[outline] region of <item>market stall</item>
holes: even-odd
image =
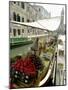
[[[29,51],[25,56],[17,56],[13,58],[14,62],[11,63],[11,77],[10,75],[11,81],[9,82],[14,83],[16,84],[16,88],[23,87],[32,87],[41,86],[48,81],[48,80],[51,76],[51,74],[53,70],[55,55],[56,52],[55,51],[56,42],[52,39],[54,38],[51,33],[56,30],[58,30],[60,23],[60,19],[58,16],[57,18],[53,18],[41,20],[35,21],[37,22],[22,23],[14,21],[11,21],[11,23],[13,23],[26,26],[27,27],[32,27],[36,29],[36,28],[40,29],[45,32],[43,36],[44,36],[45,40],[44,43],[42,39],[40,40],[39,40],[41,36],[39,34],[37,37],[35,36],[33,36],[37,38],[36,39],[36,40],[31,47]],[[46,31],[48,35],[47,36],[48,41],[47,39],[46,41]],[[51,34],[50,38],[49,35],[49,34]]]

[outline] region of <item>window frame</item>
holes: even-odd
[[[22,17],[22,22],[24,22],[24,17]]]
[[[16,36],[16,30],[17,29],[13,28],[13,36]]]
[[[25,9],[25,3],[23,2],[21,2],[21,8]]]
[[[17,21],[20,22],[20,16],[21,15],[17,14]]]
[[[18,35],[21,35],[21,32],[19,28],[18,31]]]
[[[17,17],[15,12],[13,12],[13,19],[15,22]]]

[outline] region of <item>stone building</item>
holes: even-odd
[[[11,1],[9,3],[9,15],[10,29],[10,38],[14,38],[27,37],[28,35],[35,34],[35,35],[45,33],[43,32],[39,29],[35,29],[31,27],[24,26],[19,24],[11,23],[11,21],[19,22],[23,23],[21,22],[34,22],[41,19],[49,18],[50,16],[50,15],[42,6],[36,5],[32,5],[29,3],[25,2]]]

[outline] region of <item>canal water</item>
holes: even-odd
[[[32,38],[33,42],[34,43],[26,45],[22,46],[24,45],[20,46],[10,49],[10,58],[14,57],[21,54],[21,55],[25,55],[33,44],[35,43],[36,39],[34,38],[33,40]]]
[[[33,44],[27,44],[29,45],[19,46],[16,48],[14,48],[10,49],[10,57],[15,57],[17,55],[25,55],[28,51],[32,45]]]

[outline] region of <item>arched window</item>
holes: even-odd
[[[17,16],[17,21],[20,22],[20,17],[18,13]]]
[[[13,12],[13,20],[16,21],[16,14],[17,13]]]

